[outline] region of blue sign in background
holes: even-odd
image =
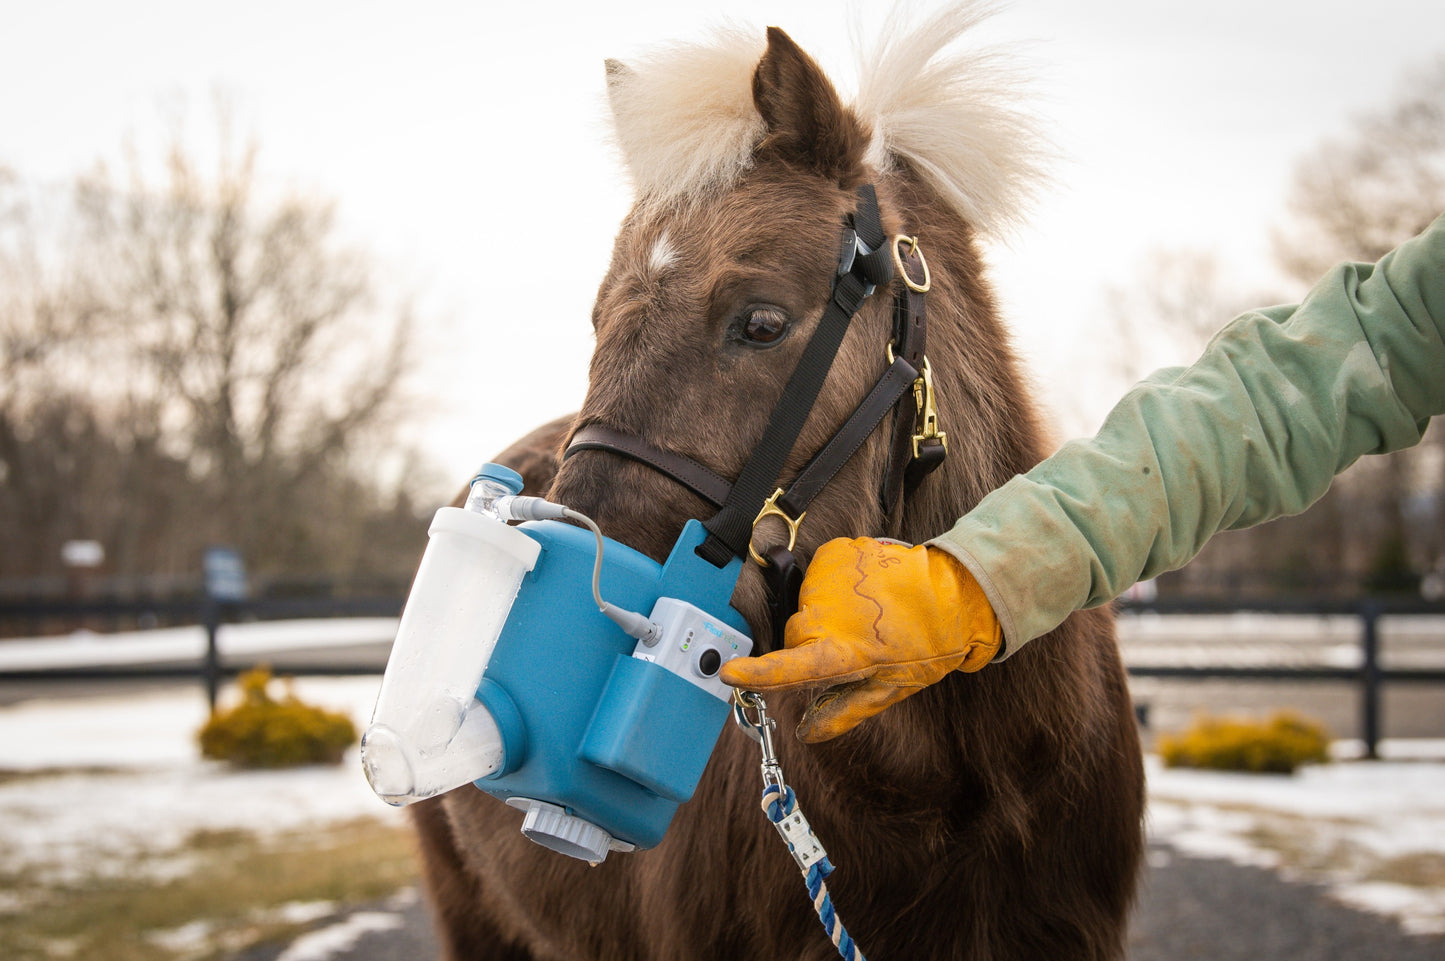
[[[249,599],[249,590],[244,561],[237,551],[228,547],[211,547],[206,550],[203,559],[203,567],[206,597],[221,602],[239,602]]]

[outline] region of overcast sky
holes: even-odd
[[[733,0],[723,5],[662,2],[386,2],[275,0],[226,5],[186,0],[0,2],[0,164],[37,183],[60,185],[101,156],[115,159],[126,135],[154,143],[175,105],[184,105],[202,134],[213,90],[226,91],[243,129],[258,139],[265,178],[337,200],[347,237],[376,253],[390,288],[415,295],[429,350],[424,383],[435,415],[417,424],[428,450],[458,479],[526,428],[577,407],[585,388],[590,306],[629,198],[604,126],[602,62],[672,39],[696,39],[721,19],[783,27],[851,89],[847,21],[838,2]],[[1066,158],[1025,231],[991,255],[1007,316],[1046,396],[1072,430],[1103,410],[1114,393],[1078,371],[1101,320],[1103,290],[1135,279],[1145,253],[1157,248],[1212,248],[1250,289],[1270,285],[1267,227],[1280,220],[1291,165],[1324,137],[1345,132],[1351,115],[1389,103],[1407,71],[1445,53],[1445,4],[1437,0],[1223,0],[1186,4],[1170,0],[1019,0],[985,28],[988,40],[1021,40],[1038,76],[1039,107]],[[883,5],[866,2],[861,19],[875,22]]]

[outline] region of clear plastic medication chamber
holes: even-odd
[[[447,791],[499,771],[505,762],[502,736],[494,719],[474,696],[525,575],[535,565],[540,548],[536,541],[506,524],[497,501],[520,494],[523,478],[505,467],[489,464],[473,483],[466,508],[442,507],[429,528],[429,540],[402,616],[372,720],[362,740],[362,762],[373,791],[389,804],[402,805]]]

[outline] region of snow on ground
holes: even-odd
[[[393,909],[387,912],[367,911],[353,913],[340,922],[303,934],[289,945],[275,961],[325,961],[349,951],[362,937],[373,932],[395,930],[403,927],[405,922],[399,911],[407,906],[406,899],[408,891],[386,905]]]
[[[207,636],[203,626],[182,627],[102,634],[82,630],[62,637],[12,639],[0,643],[0,670],[26,670],[142,663],[178,660],[201,660],[206,652]],[[289,650],[390,642],[396,636],[397,618],[336,618],[246,623],[220,625],[216,644],[230,657],[243,658]]]
[[[1445,741],[1386,741],[1381,762],[1345,761],[1304,768],[1290,776],[1238,774],[1164,768],[1155,757],[1148,760],[1150,838],[1191,856],[1227,858],[1238,863],[1277,869],[1287,877],[1326,883],[1335,898],[1361,908],[1397,918],[1407,930],[1422,934],[1445,933],[1445,888],[1438,884],[1445,850]],[[1433,884],[1420,883],[1418,864],[1423,859],[1433,865]],[[1339,753],[1355,753],[1347,743]]]
[[[185,840],[195,831],[239,829],[264,834],[365,816],[395,822],[402,815],[373,797],[354,752],[341,767],[245,773],[200,758],[193,736],[205,718],[206,703],[198,685],[158,693],[24,702],[0,708],[0,772],[31,772],[23,777],[0,777],[0,872],[27,871],[38,880],[84,874],[145,870],[160,877],[186,871]],[[1288,876],[1324,882],[1341,901],[1397,918],[1409,929],[1423,934],[1445,931],[1445,741],[1384,742],[1384,762],[1344,762],[1305,769],[1293,776],[1255,776],[1166,769],[1150,758],[1150,839],[1183,854],[1227,859],[1274,868]],[[198,628],[0,644],[0,667],[134,662],[199,656],[205,638]],[[226,627],[221,642],[228,655],[390,639],[395,620],[367,619]],[[380,678],[297,679],[296,691],[305,700],[348,712],[361,727],[369,717]],[[324,957],[327,953],[320,939],[296,957]],[[1342,742],[1336,753],[1349,758],[1359,747]],[[1343,660],[1345,625],[1341,626],[1340,650],[1325,658]],[[330,936],[342,940],[357,934],[349,929]]]
[[[395,819],[402,815],[377,799],[366,784],[355,748],[342,765],[279,771],[240,771],[200,757],[194,738],[208,711],[202,690],[189,688],[131,696],[24,702],[0,709],[0,771],[32,772],[0,781],[0,872],[30,872],[38,880],[65,880],[81,874],[134,874],[138,868],[163,877],[185,870],[185,842],[194,832],[236,829],[266,835],[360,817]],[[369,716],[380,678],[301,679],[294,682],[299,697],[321,706],[348,712],[361,727]]]
[[[1281,615],[1247,612],[1201,615],[1160,614],[1149,612],[1129,612],[1118,617],[1117,626],[1121,652],[1129,666],[1208,666],[1224,664],[1243,667],[1270,666],[1356,668],[1362,663],[1362,619],[1353,615]],[[1378,623],[1382,666],[1400,669],[1431,669],[1445,666],[1445,617],[1434,615],[1398,615],[1381,617]]]

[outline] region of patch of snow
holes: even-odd
[[[206,630],[201,625],[99,635],[85,630],[66,636],[7,640],[0,644],[0,670],[28,670],[173,661],[202,660],[207,646]],[[217,645],[223,656],[242,659],[284,651],[392,642],[399,622],[397,618],[335,618],[223,624],[217,633]]]
[[[1285,870],[1287,875],[1326,883],[1335,899],[1394,918],[1415,933],[1445,933],[1445,889],[1369,881],[1372,871],[1393,859],[1413,855],[1445,856],[1445,764],[1437,760],[1350,762],[1305,767],[1292,776],[1240,774],[1164,768],[1153,756],[1147,762],[1150,798],[1148,824],[1151,839],[1187,855],[1227,859],[1237,863]],[[1324,864],[1306,875],[1273,845],[1283,845],[1310,862]],[[1394,754],[1436,755],[1440,745],[1430,741],[1409,752],[1402,742],[1391,744]]]
[[[405,923],[403,915],[379,912],[357,912],[338,924],[305,934],[293,941],[275,961],[326,961],[352,948],[361,937],[369,933],[401,929]]]
[[[204,693],[197,687],[167,691],[140,698],[132,696],[113,696],[79,699],[26,701],[0,710],[0,769],[19,770],[77,767],[123,767],[183,764],[198,757],[194,736],[207,717],[208,709]]]
[[[220,925],[212,921],[198,920],[174,928],[150,931],[145,934],[145,940],[173,954],[188,957],[199,957],[213,953],[217,947],[239,948],[245,945],[246,939],[235,932],[216,932]],[[315,902],[291,902],[272,909],[253,912],[250,917],[257,924],[280,923],[302,925],[336,914],[337,906],[334,901]]]
[[[1152,840],[1164,842],[1181,853],[1198,857],[1227,859],[1240,864],[1269,868],[1279,866],[1279,854],[1258,848],[1246,839],[1255,826],[1256,819],[1247,814],[1203,805],[1186,805],[1151,799],[1147,819],[1149,833]]]
[[[337,903],[332,901],[316,901],[314,902],[288,902],[273,910],[264,913],[263,920],[272,920],[290,924],[305,924],[328,917],[336,913],[338,909]]]
[[[0,871],[37,871],[40,877],[64,879],[87,874],[114,875],[142,873],[162,877],[186,872],[186,840],[197,831],[246,830],[263,836],[364,816],[395,823],[403,814],[378,800],[367,785],[355,747],[339,766],[317,766],[275,771],[245,771],[201,759],[193,736],[205,717],[204,699],[194,690],[122,697],[31,702],[0,709],[0,769],[39,769],[37,774],[0,783]],[[317,679],[297,680],[297,694],[310,702],[349,712],[355,720],[367,718],[380,680],[376,678]],[[103,765],[115,770],[44,773],[44,769]]]
[[[203,951],[209,946],[215,926],[212,922],[202,920],[189,923],[176,928],[148,932],[145,937],[147,941],[173,954],[193,954]]]
[[[1399,761],[1445,761],[1445,739],[1417,738],[1413,739],[1385,739],[1377,742],[1377,753],[1381,759]],[[1364,760],[1364,741],[1357,739],[1341,739],[1330,743],[1330,756],[1336,760]]]
[[[1445,764],[1426,762],[1350,762],[1307,766],[1291,776],[1261,775],[1165,768],[1151,757],[1148,769],[1151,810],[1171,805],[1213,810],[1223,806],[1277,812],[1322,823],[1337,822],[1348,829],[1349,839],[1384,857],[1416,852],[1445,853]],[[1209,826],[1216,833],[1237,836],[1250,828],[1228,818]]]
[[[1336,885],[1333,894],[1338,900],[1364,910],[1396,917],[1407,932],[1419,935],[1432,935],[1445,934],[1445,891],[1428,889],[1386,882],[1362,882],[1362,883]]]
[[[0,708],[0,770],[31,770],[53,768],[182,765],[200,761],[195,736],[208,715],[208,706],[201,688],[190,686],[138,695],[32,700]],[[291,682],[298,697],[319,706],[348,713],[360,728],[369,720],[380,685],[380,675],[348,678],[298,678]],[[234,693],[233,688],[222,691],[222,707]]]

